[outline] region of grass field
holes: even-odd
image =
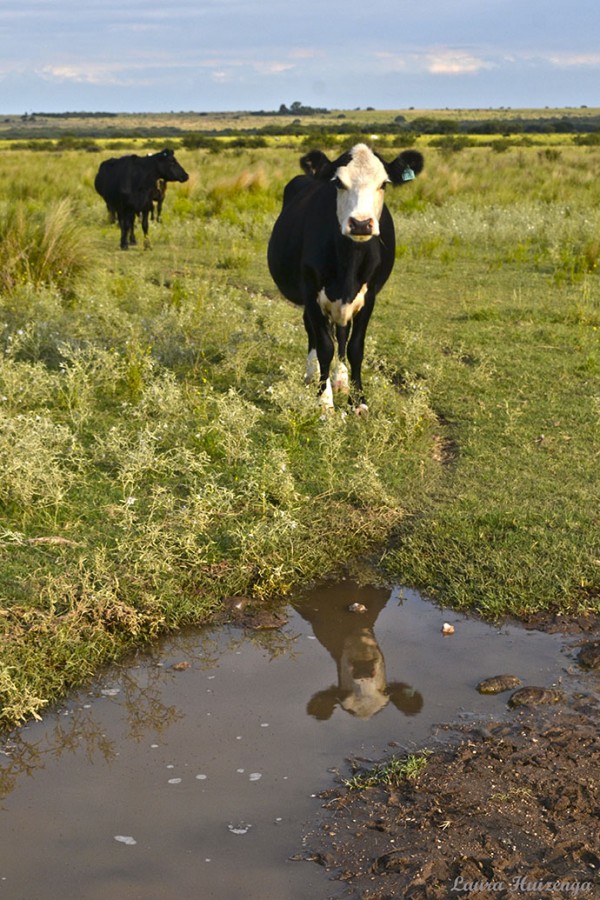
[[[0,150],[3,195],[0,205],[0,602],[2,723],[9,725],[31,716],[113,658],[169,629],[209,620],[226,596],[244,592],[260,603],[276,600],[300,584],[349,569],[373,571],[492,618],[541,610],[581,613],[598,606],[600,572],[599,525],[600,313],[600,148],[575,146],[469,147],[456,152],[418,139],[427,167],[417,181],[387,196],[397,225],[397,266],[375,309],[367,340],[365,377],[371,413],[365,421],[348,414],[343,404],[323,422],[312,390],[302,385],[305,339],[300,313],[277,295],[265,265],[266,246],[285,182],[298,171],[298,150],[276,144],[261,149],[177,150],[191,180],[168,188],[162,225],[151,225],[152,249],[123,252],[92,182],[103,152]],[[392,158],[389,136],[382,151]],[[146,153],[143,140],[130,147]]]

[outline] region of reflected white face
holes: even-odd
[[[382,161],[364,144],[358,144],[351,151],[352,158],[348,164],[337,169],[334,179],[337,189],[337,215],[342,234],[356,241],[367,241],[379,234],[379,220],[383,209],[385,185],[390,181]]]
[[[389,699],[386,693],[386,676],[384,659],[378,644],[369,629],[364,629],[360,635],[352,635],[345,642],[344,647],[339,663],[339,686],[345,694],[341,704],[344,709],[362,719],[370,718],[387,704]]]

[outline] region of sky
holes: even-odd
[[[526,108],[600,106],[600,8],[598,0],[327,0],[87,0],[2,0],[0,7],[0,114],[79,111],[147,112],[275,110],[299,100],[303,105],[340,109]]]

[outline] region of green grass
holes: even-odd
[[[370,415],[358,420],[340,402],[334,415],[320,420],[313,391],[302,384],[305,339],[300,312],[279,298],[266,270],[266,245],[285,182],[298,171],[298,151],[283,148],[177,151],[191,180],[168,188],[162,224],[151,226],[152,249],[123,251],[92,183],[101,155],[75,151],[6,151],[0,157],[5,193],[0,205],[0,292],[0,697],[6,726],[38,714],[45,704],[92,675],[99,666],[167,630],[208,621],[228,594],[249,593],[258,604],[284,596],[295,587],[369,560],[391,579],[418,587],[457,607],[479,610],[491,618],[543,610],[575,614],[598,608],[598,426],[600,417],[599,148],[565,146],[551,154],[537,147],[510,147],[500,154],[480,145],[449,155],[423,143],[427,169],[415,183],[387,195],[397,224],[397,268],[377,304],[367,340],[365,371]]]
[[[363,790],[375,787],[382,787],[392,789],[400,787],[406,781],[415,781],[427,766],[430,751],[426,751],[418,755],[414,754],[406,757],[393,756],[389,761],[377,764],[366,770],[358,769],[349,779],[343,779],[344,786],[350,790]]]

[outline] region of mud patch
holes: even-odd
[[[520,709],[509,722],[491,723],[484,728],[464,726],[448,733],[449,745],[432,754],[423,773],[413,782],[406,781],[396,789],[378,787],[360,791],[339,790],[328,795],[321,827],[307,836],[308,845],[343,888],[337,896],[374,900],[386,898],[510,897],[519,895],[551,900],[561,896],[598,897],[600,885],[599,823],[600,801],[600,707],[594,697],[573,697],[560,709]]]

